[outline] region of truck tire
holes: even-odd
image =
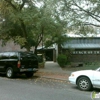
[[[8,78],[12,78],[14,75],[14,73],[13,68],[9,67],[8,67],[6,71],[6,75]]]

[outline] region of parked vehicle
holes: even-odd
[[[22,52],[16,51],[18,52],[0,52],[0,72],[5,73],[7,74],[5,75],[9,78],[12,78],[14,75],[18,73],[21,74],[23,73],[26,74],[27,77],[32,77],[35,72],[38,71],[38,59],[37,58],[33,53],[29,52]]]
[[[75,84],[77,85],[80,90],[85,90],[83,91],[89,90],[94,87],[96,88],[100,88],[100,68],[99,68],[95,70],[83,70],[74,72],[73,71],[69,77],[69,79],[70,83]]]

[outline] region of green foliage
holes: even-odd
[[[66,35],[58,34],[52,34],[51,38],[50,36],[49,39],[45,41],[45,47],[48,47],[55,43],[59,44],[60,45],[64,45],[62,44],[68,40],[68,37]],[[52,40],[52,41],[51,42],[51,40]]]
[[[61,44],[68,39],[61,34],[63,34],[72,32],[73,33],[78,34],[82,36],[87,35],[87,33],[94,34],[99,32],[100,28],[100,17],[99,12],[100,14],[99,7],[100,5],[99,0],[84,0],[86,1],[80,0],[35,0],[33,3],[33,0],[0,0],[0,39],[1,39],[5,42],[9,41],[11,39],[16,43],[20,45],[22,48],[26,48],[28,50],[32,47],[33,47],[37,48],[40,43],[41,45],[41,41],[47,47],[55,43],[60,44]]]
[[[24,40],[26,39],[19,36],[16,36],[15,41],[16,42],[21,45],[23,45],[21,46],[25,45],[26,40]]]
[[[17,1],[13,0],[1,0],[0,3],[0,12],[2,23],[0,23],[0,40],[1,38],[4,42],[6,39],[6,42],[10,40],[11,39],[15,42],[13,43],[19,44],[21,48],[25,48],[29,51],[31,47],[35,47],[35,50],[42,41],[47,47],[55,43],[61,44],[64,37],[61,35],[65,33],[64,26],[61,22],[59,18],[55,17],[55,10],[56,8],[54,2],[49,0],[36,0],[36,2],[34,3],[30,0],[22,0],[22,2],[20,2],[20,0]],[[37,6],[38,3],[42,4],[39,6]],[[49,44],[48,46],[48,42],[49,40]],[[52,5],[52,10],[51,8]],[[55,2],[57,2],[56,0]]]
[[[65,64],[69,64],[71,62],[72,52],[75,50],[70,48],[69,49],[65,51],[65,54],[67,58],[67,63]]]
[[[69,26],[68,27],[68,31],[72,29],[73,33],[80,34],[78,35],[86,36],[90,35],[93,36],[98,34],[98,30],[100,30],[100,13],[99,15],[100,11],[99,12],[100,1],[98,0],[79,0],[81,1],[77,0],[60,0],[65,4],[62,7],[62,12],[63,16],[65,16],[67,20],[68,16],[70,16],[70,18],[68,19],[70,22]],[[69,13],[71,14],[68,14]]]
[[[59,54],[57,58],[57,60],[58,64],[62,67],[65,67],[67,60],[67,56],[63,54]]]

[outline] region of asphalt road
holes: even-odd
[[[65,81],[54,80],[41,78],[37,77],[34,77],[30,79],[28,79],[24,77],[20,77],[12,79],[9,79],[5,77],[1,77],[0,75],[0,100],[91,100],[90,95],[92,91],[88,92],[86,92],[78,90],[76,86],[72,86],[72,85]]]

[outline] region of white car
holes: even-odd
[[[96,88],[100,88],[100,68],[99,68],[95,70],[84,70],[72,72],[70,76],[69,75],[69,79],[70,83],[75,84],[77,85],[80,90],[85,90],[83,91],[89,90],[94,87]]]

